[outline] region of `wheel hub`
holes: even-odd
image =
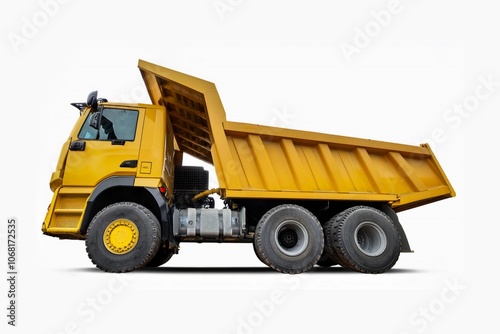
[[[297,256],[303,253],[309,244],[309,238],[308,233],[305,227],[300,222],[293,220],[287,220],[278,225],[276,230],[275,239],[276,245],[279,251],[288,256]]]
[[[354,235],[358,249],[365,254],[369,256],[376,256],[380,255],[384,252],[387,247],[387,237],[385,233],[380,226],[374,223],[369,221],[365,221],[358,225],[355,231]]]
[[[137,226],[131,221],[127,219],[117,219],[107,226],[104,232],[103,239],[106,249],[112,253],[121,255],[130,252],[137,244],[139,236],[139,232]]]
[[[297,244],[298,238],[297,234],[294,230],[290,229],[281,230],[278,236],[278,241],[280,245],[286,248],[291,248]]]

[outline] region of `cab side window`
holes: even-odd
[[[129,110],[121,109],[107,108],[103,110],[100,124],[99,131],[91,127],[90,124],[92,114],[88,115],[86,120],[79,133],[78,138],[80,139],[97,140],[118,140],[133,141],[135,138],[138,116],[138,110]]]

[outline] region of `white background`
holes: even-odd
[[[2,109],[0,134],[2,191],[0,238],[0,264],[7,276],[6,225],[8,217],[18,218],[18,327],[7,326],[7,280],[0,279],[1,333],[69,333],[189,331],[203,333],[253,333],[340,332],[405,333],[484,332],[496,326],[496,303],[499,297],[496,273],[499,228],[495,192],[498,187],[496,155],[498,142],[497,115],[500,105],[500,57],[498,12],[491,1],[372,0],[356,1],[285,1],[227,0],[119,2],[115,1],[27,0],[0,4]],[[52,194],[47,185],[61,149],[79,113],[68,103],[84,101],[92,89],[110,100],[149,102],[136,64],[139,58],[214,82],[218,88],[229,120],[271,125],[412,144],[429,142],[456,190],[457,197],[399,214],[414,253],[402,255],[392,271],[381,275],[364,275],[335,267],[293,276],[279,274],[263,266],[255,257],[251,245],[209,244],[183,244],[181,253],[160,269],[120,275],[105,274],[92,266],[81,241],[63,241],[42,235],[40,228]],[[454,106],[467,104],[462,115],[453,111]]]

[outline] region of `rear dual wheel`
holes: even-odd
[[[335,216],[328,222],[324,225],[325,241],[325,249],[331,258],[343,266],[359,272],[370,273],[382,273],[392,268],[399,258],[401,243],[399,234],[392,220],[383,212],[374,208],[366,206],[357,206],[348,209]]]

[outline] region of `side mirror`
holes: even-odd
[[[88,95],[87,102],[87,106],[91,107],[92,110],[97,110],[98,100],[97,95],[98,97],[98,91],[93,91]]]
[[[90,116],[91,117],[89,126],[95,129],[98,130],[99,130],[100,125],[101,121],[102,113],[99,109],[99,111],[97,111]]]

